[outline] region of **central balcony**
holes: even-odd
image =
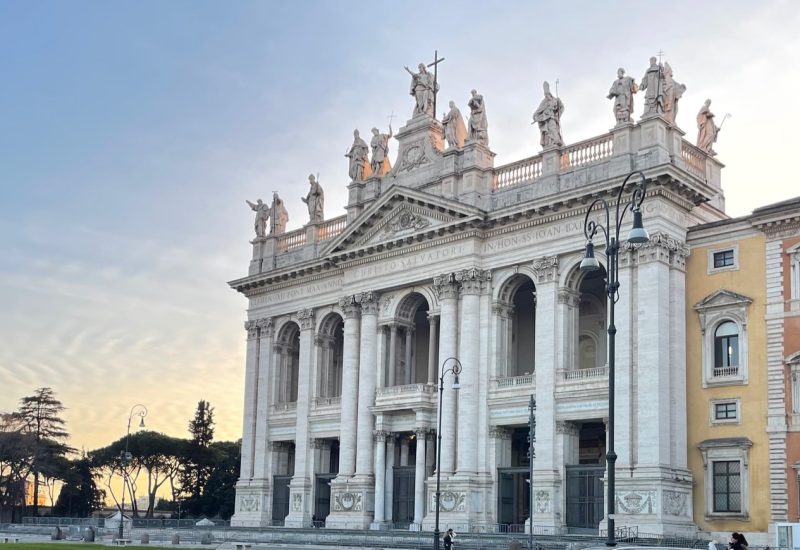
[[[437,387],[433,384],[420,383],[405,385],[384,387],[376,389],[375,405],[372,410],[375,412],[382,412],[400,410],[435,410],[437,403]]]

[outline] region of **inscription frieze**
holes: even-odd
[[[464,244],[457,244],[451,246],[424,251],[412,255],[393,258],[356,268],[345,273],[348,280],[359,280],[376,277],[389,273],[395,273],[432,264],[461,256],[469,252],[470,248]]]
[[[287,302],[309,296],[316,296],[340,289],[343,284],[343,279],[340,277],[311,284],[287,288],[261,296],[253,297],[250,302],[250,307],[265,305],[269,305]]]

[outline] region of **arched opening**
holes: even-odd
[[[533,374],[535,370],[536,297],[536,290],[534,282],[529,277],[522,275],[516,275],[506,282],[501,290],[495,310],[498,316],[498,376],[503,377],[513,377]]]
[[[431,337],[432,325],[429,319],[429,305],[424,296],[418,293],[411,293],[400,302],[393,322],[388,325],[388,340],[386,348],[386,370],[385,374],[386,386],[395,386],[422,383],[432,383],[429,374],[430,361],[433,360],[435,366],[436,341]]]
[[[728,320],[719,324],[714,333],[714,362],[715,374],[720,371],[719,375],[734,374],[739,364],[739,332],[736,323]]]
[[[603,367],[606,363],[607,319],[607,305],[605,285],[605,271],[601,269],[587,274],[582,278],[578,286],[579,297],[578,316],[578,326],[576,346],[576,367],[580,369],[590,369]]]
[[[300,330],[298,325],[293,322],[288,322],[281,328],[275,346],[276,361],[278,382],[276,386],[276,403],[288,403],[297,402],[299,366],[299,352]]]
[[[331,313],[326,316],[321,324],[317,340],[318,364],[317,381],[317,396],[323,398],[337,397],[341,396],[343,357],[343,320],[341,316],[335,313]]]

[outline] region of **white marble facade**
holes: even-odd
[[[493,151],[478,143],[444,149],[442,126],[430,117],[417,116],[397,132],[398,158],[389,174],[350,183],[347,215],[278,236],[256,239],[249,275],[230,284],[249,299],[242,464],[233,524],[243,526],[304,526],[323,520],[326,527],[383,528],[399,523],[430,531],[434,517],[436,421],[440,365],[447,357],[457,357],[464,364],[458,392],[445,380],[441,458],[441,522],[462,531],[493,528],[501,518],[500,471],[514,465],[517,435],[527,430],[527,401],[533,393],[538,403],[533,524],[561,529],[569,524],[567,480],[571,467],[589,463],[604,466],[604,424],[607,420],[606,308],[601,277],[584,277],[578,269],[584,248],[583,219],[589,202],[599,196],[612,200],[625,175],[642,169],[650,182],[642,213],[652,241],[640,247],[624,246],[620,259],[616,378],[617,526],[637,525],[640,532],[686,534],[696,530],[692,522],[692,478],[687,467],[685,395],[685,235],[690,224],[718,219],[723,208],[719,163],[683,139],[682,132],[659,118],[619,125],[606,135],[495,168]],[[593,528],[604,526],[602,510]]]

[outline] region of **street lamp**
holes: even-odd
[[[628,235],[628,243],[641,244],[649,241],[649,236],[642,224],[641,205],[645,197],[646,187],[645,175],[640,171],[634,171],[626,177],[617,195],[615,225],[611,226],[609,204],[604,198],[596,199],[587,210],[584,225],[584,232],[587,239],[585,255],[580,265],[581,272],[590,272],[599,270],[601,265],[594,255],[593,239],[600,230],[605,238],[607,264],[605,289],[608,299],[609,314],[608,335],[608,361],[609,371],[608,394],[608,447],[606,455],[608,484],[607,493],[607,536],[606,545],[612,547],[616,545],[615,534],[615,465],[617,457],[614,448],[615,340],[616,329],[615,324],[615,304],[619,297],[618,258],[620,239],[621,222],[629,208],[633,215],[633,226]],[[638,176],[640,180],[639,184],[634,184],[631,198],[620,211],[623,193],[629,181],[634,176]],[[600,205],[605,211],[605,225],[588,219],[595,205]]]
[[[125,451],[121,455],[121,466],[123,478],[123,485],[120,514],[120,522],[118,532],[118,539],[124,538],[124,518],[125,492],[127,488],[127,465],[131,458],[131,454],[129,451],[129,443],[132,418],[136,415],[140,417],[139,427],[140,429],[145,427],[144,419],[147,414],[147,408],[141,404],[136,404],[131,409],[128,419],[125,446]]]
[[[436,496],[435,501],[436,505],[435,516],[434,541],[433,546],[434,550],[439,550],[439,537],[440,533],[439,528],[440,500],[441,493],[440,488],[441,456],[441,449],[442,437],[441,433],[442,419],[442,402],[444,387],[444,379],[445,375],[452,372],[454,376],[454,380],[451,388],[456,391],[460,389],[459,376],[462,370],[462,366],[459,360],[454,357],[449,357],[442,362],[439,389],[438,421],[437,426],[437,445],[436,458],[437,462],[436,471]],[[452,360],[453,366],[445,370],[446,364]]]

